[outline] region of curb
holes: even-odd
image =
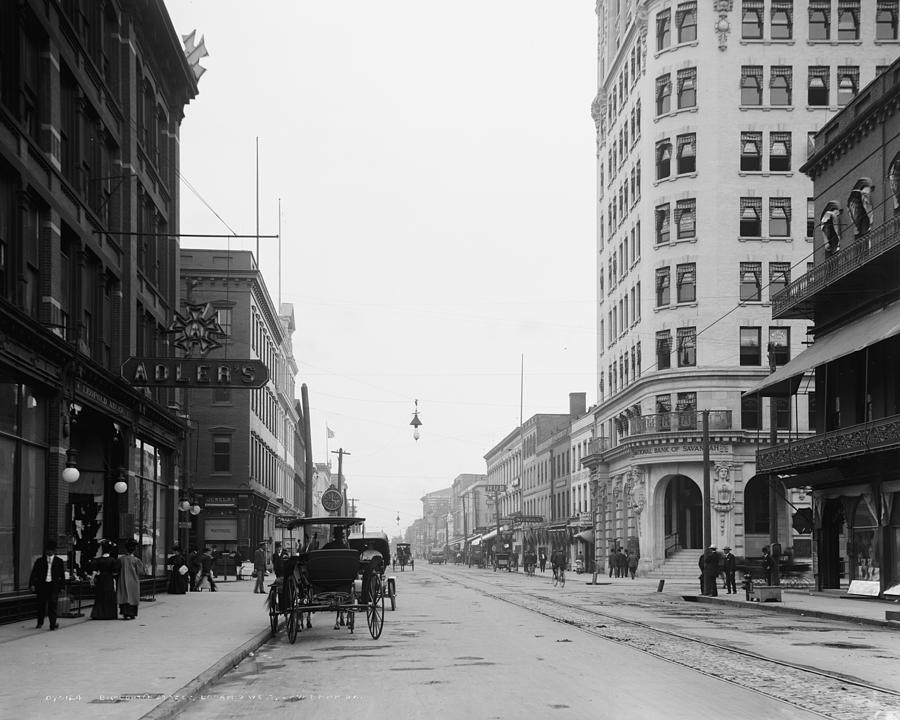
[[[824,611],[802,609],[769,602],[762,603],[758,602],[735,600],[726,600],[705,596],[685,595],[681,597],[686,601],[720,605],[737,606],[748,609],[755,609],[818,618],[865,625],[870,625],[885,628],[900,629],[900,622],[847,616],[839,613]]]
[[[239,647],[226,655],[210,667],[142,716],[139,720],[168,720],[174,717],[201,695],[205,689],[222,677],[269,640],[274,637],[270,628],[266,628]],[[283,621],[278,627],[283,627]]]

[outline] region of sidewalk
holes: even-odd
[[[174,595],[160,594],[154,602],[141,602],[136,621],[91,621],[88,607],[83,618],[71,619],[59,618],[60,630],[34,629],[35,620],[0,626],[0,705],[4,717],[30,719],[65,717],[70,720],[136,720],[140,718],[159,720],[172,715],[181,696],[199,695],[202,690],[270,638],[269,621],[264,605],[265,595],[253,594],[253,581],[218,582],[219,591]]]
[[[818,618],[855,622],[862,624],[896,628],[900,630],[900,621],[886,619],[886,611],[900,612],[900,602],[848,596],[843,592],[820,592],[797,589],[782,589],[782,602],[747,602],[745,592],[739,586],[737,594],[727,595],[720,589],[717,597],[701,596],[695,589],[690,593],[686,593],[684,597],[698,602],[716,604],[738,604],[742,606],[756,608],[762,611],[789,613]]]

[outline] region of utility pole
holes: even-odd
[[[711,494],[709,446],[709,409],[701,410],[702,416],[702,438],[703,462],[703,554],[708,556],[708,549],[712,543]],[[710,588],[708,584],[717,582],[717,577],[710,578],[704,571],[703,576],[703,587],[705,595],[711,595],[714,588]]]
[[[342,460],[344,455],[348,455],[352,454],[348,451],[346,451],[342,448],[340,448],[336,451],[330,451],[334,454],[338,454],[339,458],[338,466],[337,485],[337,490],[340,492],[342,488]]]
[[[773,564],[771,586],[780,586],[780,562],[781,548],[778,539],[778,510],[777,493],[778,477],[773,471],[769,473],[769,537],[770,553]],[[778,440],[777,433],[777,408],[776,397],[772,396],[770,400],[770,447],[775,448]],[[768,343],[768,354],[770,373],[774,373],[776,369],[775,357],[773,343]]]

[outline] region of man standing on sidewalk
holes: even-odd
[[[254,554],[254,564],[255,580],[254,593],[265,594],[264,585],[264,580],[266,572],[266,547],[265,542],[260,542]]]
[[[726,546],[724,549],[723,568],[725,579],[726,594],[736,594],[736,582],[735,578],[736,570],[736,558],[732,553],[730,547]]]
[[[703,594],[709,596],[717,596],[717,581],[720,570],[720,560],[716,546],[710,546],[702,560],[702,573],[704,588]]]
[[[29,587],[36,593],[38,602],[36,628],[41,628],[43,624],[45,615],[49,616],[50,630],[58,629],[57,614],[58,593],[63,588],[65,581],[65,569],[62,559],[56,556],[57,545],[55,541],[47,540],[44,554],[34,562],[29,581]]]

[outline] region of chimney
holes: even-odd
[[[572,418],[583,416],[586,412],[586,392],[581,392],[579,393],[569,393],[569,413]]]

